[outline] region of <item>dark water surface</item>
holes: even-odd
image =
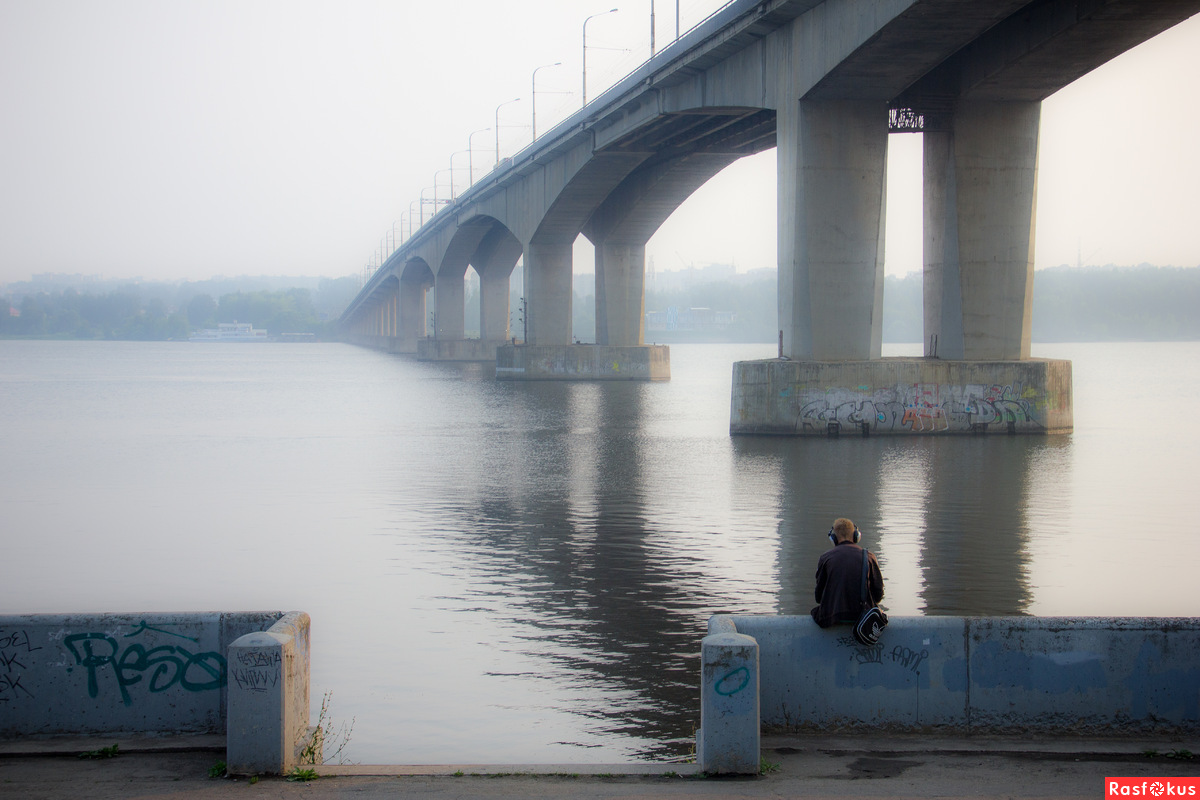
[[[361,763],[594,762],[683,755],[698,721],[697,653],[706,617],[718,611],[805,613],[811,604],[812,574],[833,517],[852,516],[883,565],[891,614],[1200,615],[1200,596],[1190,584],[1200,559],[1196,469],[1200,430],[1192,412],[1200,380],[1200,344],[1043,345],[1034,354],[1074,360],[1076,433],[1066,437],[792,440],[728,436],[730,373],[733,360],[773,356],[772,345],[672,345],[672,381],[660,384],[496,383],[486,367],[426,364],[348,346],[0,341],[0,501],[6,569],[0,593],[0,612],[303,609],[313,617],[313,702],[331,690],[334,722],[355,720],[348,758]]]

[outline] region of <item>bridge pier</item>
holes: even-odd
[[[596,247],[595,272],[596,288],[596,336],[598,345],[637,346],[644,344],[645,296],[645,243],[627,243],[605,240]]]
[[[800,101],[792,113],[779,112],[779,306],[784,358],[734,364],[730,433],[817,436],[969,433],[1042,434],[1072,431],[1071,362],[1030,359],[1034,229],[1040,102],[960,102],[946,130],[925,132],[925,359],[882,359],[883,230],[886,213],[886,103],[838,101]]]
[[[531,241],[525,251],[524,278],[528,340],[530,344],[545,345],[567,345],[571,343],[573,286],[572,281],[572,241],[558,242]]]
[[[596,380],[651,381],[670,380],[669,348],[665,345],[646,345],[626,347],[597,345],[515,345],[507,344],[499,347],[496,353],[496,380],[540,381],[545,380],[585,381]]]
[[[401,341],[399,352],[416,353],[418,340],[424,338],[426,333],[426,291],[428,287],[423,281],[402,279],[400,283],[400,316],[398,337]]]
[[[779,323],[783,334],[783,353],[790,358],[824,360],[863,360],[881,357],[882,336],[883,244],[887,140],[887,107],[885,102],[835,101],[801,101],[777,112],[778,176]]]
[[[982,360],[1026,359],[1030,358],[1035,214],[1040,102],[963,102],[956,108],[949,130],[924,133],[925,266],[924,271],[924,324],[926,355],[951,359]]]

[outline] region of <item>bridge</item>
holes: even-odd
[[[666,378],[670,357],[644,342],[645,245],[655,231],[692,192],[735,159],[777,146],[779,360],[736,364],[731,432],[811,434],[930,432],[1058,432],[1072,429],[1070,363],[1029,359],[1040,101],[1105,62],[1200,11],[1198,0],[734,0],[444,207],[389,256],[346,310],[340,325],[350,341],[433,359],[496,359],[498,378]],[[886,147],[889,131],[924,132],[924,360],[881,359]],[[596,346],[572,344],[572,244],[581,232],[595,245]],[[480,276],[480,340],[464,338],[464,278],[469,264]],[[509,281],[518,259],[524,259],[524,323],[519,346],[509,323]],[[427,337],[426,296],[434,289],[434,334]]]

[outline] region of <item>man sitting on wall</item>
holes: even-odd
[[[857,622],[863,610],[861,591],[863,548],[857,545],[861,535],[856,525],[848,518],[838,518],[828,534],[833,546],[820,556],[817,567],[815,597],[818,604],[810,613],[821,628],[843,623],[852,624]],[[875,556],[868,551],[868,587],[871,601],[876,605],[883,598],[884,588],[881,570]]]

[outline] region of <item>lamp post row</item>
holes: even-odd
[[[495,110],[495,120],[493,128],[478,129],[469,135],[467,150],[453,153],[450,158],[450,169],[436,171],[433,187],[427,187],[421,191],[420,199],[411,202],[408,211],[400,216],[400,240],[396,236],[396,221],[391,225],[389,250],[389,232],[385,232],[380,249],[380,265],[400,243],[413,235],[414,204],[420,203],[418,228],[425,224],[425,203],[433,203],[432,215],[437,213],[438,205],[452,202],[455,198],[453,158],[465,152],[468,156],[469,188],[474,182],[473,155],[473,138],[476,134],[495,130],[495,166],[499,165],[500,157],[499,134],[500,127],[499,112],[503,106],[519,101],[521,97],[499,103]],[[620,11],[615,8],[586,17],[582,25],[582,46],[581,93],[582,107],[587,105],[587,79],[586,70],[587,48],[587,24],[591,19]],[[561,66],[562,61],[536,67],[531,73],[531,142],[536,142],[536,76],[538,71],[545,68]],[[437,176],[444,172],[450,172],[450,200],[441,200],[438,196]],[[654,0],[650,0],[650,46],[651,56],[656,54],[655,35],[655,11]],[[675,0],[675,41],[680,37],[680,2]],[[433,200],[427,200],[424,193],[432,189],[434,194]],[[404,234],[404,217],[408,216],[408,234]]]

